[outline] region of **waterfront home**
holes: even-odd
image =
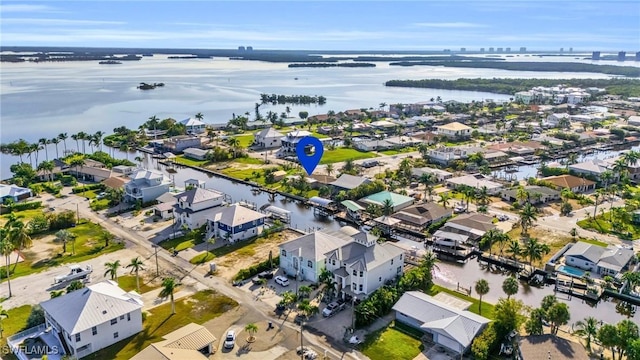
[[[100,182],[111,177],[112,177],[112,170],[104,167],[97,167],[86,165],[72,167],[73,169],[72,174],[77,176],[76,177],[80,180],[88,182]]]
[[[346,209],[346,213],[347,217],[356,221],[360,221],[362,218],[362,214],[366,209],[355,202],[351,200],[345,200],[340,203]]]
[[[160,172],[153,170],[139,169],[130,175],[130,181],[124,185],[125,193],[125,201],[130,202],[140,201],[144,204],[154,200],[161,195],[169,191],[172,181]]]
[[[487,149],[492,150],[496,150],[505,152],[511,155],[520,156],[533,155],[536,150],[545,148],[540,142],[536,141],[516,141],[514,142],[507,142],[495,144],[488,146]]]
[[[501,184],[490,180],[490,177],[480,174],[471,174],[463,176],[450,178],[445,181],[447,187],[452,188],[456,188],[460,186],[467,186],[476,189],[481,189],[486,188],[487,192],[491,195],[496,195],[505,187]]]
[[[575,193],[583,193],[595,190],[596,183],[593,181],[572,175],[566,174],[564,175],[553,176],[542,178],[541,180],[554,186],[558,190],[568,189]]]
[[[550,127],[559,127],[562,125],[566,126],[564,127],[570,126],[571,118],[571,116],[567,113],[554,113],[549,115],[543,123],[543,125],[547,125]]]
[[[139,333],[142,329],[142,297],[134,291],[127,292],[120,288],[115,281],[106,280],[43,302],[39,305],[43,308],[46,325],[60,340],[69,351],[69,355],[74,358],[81,358]]]
[[[185,226],[191,230],[196,229],[206,223],[211,209],[222,206],[225,198],[224,194],[215,190],[196,187],[175,196],[177,200],[176,204],[173,206],[173,210],[177,226]]]
[[[444,136],[451,139],[465,139],[470,137],[473,130],[472,128],[468,126],[458,122],[453,122],[437,126],[436,127],[436,131],[438,135]]]
[[[179,135],[166,139],[162,140],[161,142],[153,143],[156,148],[158,148],[162,152],[171,152],[175,154],[183,152],[186,148],[202,148],[202,140],[200,137],[192,135]]]
[[[632,249],[611,245],[604,247],[579,241],[567,250],[564,255],[565,264],[577,268],[604,276],[608,275],[615,276],[624,272],[629,269],[634,258],[634,254]]]
[[[310,281],[314,283],[318,283],[320,274],[325,267],[326,253],[339,248],[349,242],[354,240],[343,233],[323,230],[307,234],[279,245],[279,259],[280,267],[285,275],[294,276],[303,281]]]
[[[129,178],[124,177],[120,176],[113,176],[102,181],[102,184],[104,184],[106,188],[117,189],[123,188],[125,184],[129,182]]]
[[[440,230],[446,233],[457,234],[467,236],[469,240],[476,241],[478,240],[488,231],[497,227],[493,222],[493,218],[489,216],[477,213],[472,213],[470,214],[462,214],[446,222]]]
[[[403,222],[400,224],[420,231],[425,229],[430,225],[452,216],[453,211],[433,202],[428,202],[407,207],[398,212],[397,212],[390,216]]]
[[[247,208],[236,203],[229,206],[215,209],[211,212],[207,222],[207,238],[213,237],[226,239],[231,243],[251,238],[257,236],[262,233],[264,226],[264,222],[266,215]]]
[[[591,359],[582,344],[565,339],[552,334],[543,334],[541,335],[531,335],[521,337],[518,345],[519,357],[522,360],[589,360]]]
[[[533,204],[543,204],[548,202],[555,201],[560,199],[560,191],[549,188],[548,187],[527,185],[529,186],[524,186],[523,190],[527,195],[527,199],[522,200],[521,202],[529,201]],[[501,193],[501,198],[506,201],[513,202],[518,201],[517,196],[518,192],[518,188],[510,188],[512,189],[503,190]]]
[[[408,136],[392,136],[394,137],[390,137],[383,139],[392,145],[394,149],[398,149],[407,147],[416,146],[421,143],[422,143],[422,140]]]
[[[345,191],[351,190],[357,188],[357,187],[371,182],[371,180],[365,177],[360,176],[356,176],[348,174],[341,174],[337,179],[329,184],[332,187],[334,192]]]
[[[205,160],[209,152],[210,151],[197,148],[188,148],[183,150],[183,153],[185,157],[191,159],[200,161]]]
[[[468,351],[475,337],[481,333],[490,320],[467,310],[471,305],[471,303],[441,292],[433,297],[418,291],[408,291],[403,294],[393,307],[395,317],[397,321],[423,332],[429,340],[454,352],[461,355]]]
[[[14,184],[8,185],[4,184],[0,184],[0,203],[6,203],[10,198],[14,202],[18,202],[29,198],[33,196],[31,189],[21,187]]]
[[[367,196],[359,200],[360,202],[368,205],[372,205],[377,206],[382,208],[387,200],[389,201],[392,206],[392,212],[396,212],[414,204],[415,198],[387,191],[382,191],[377,193]]]
[[[446,146],[442,146],[434,149],[428,149],[427,155],[430,161],[440,164],[447,165],[452,162],[456,160],[462,160],[467,158],[472,155],[480,152],[481,153],[485,151],[483,148],[475,146],[458,146],[450,147]]]
[[[204,326],[194,323],[190,323],[168,334],[162,336],[163,340],[150,345],[131,358],[131,360],[180,360],[184,359],[195,360],[207,360],[209,355],[215,352],[215,348],[213,344],[217,339]]]
[[[594,159],[583,162],[569,165],[569,171],[576,174],[581,174],[591,176],[599,180],[601,175],[606,171],[609,171],[611,167],[611,163],[608,161],[599,159]]]
[[[486,151],[483,155],[484,160],[485,160],[490,164],[499,164],[508,163],[510,162],[509,158],[509,154],[506,153],[501,151],[493,150],[489,150],[491,151]]]
[[[112,171],[115,176],[125,176],[130,174],[137,168],[134,166],[122,165],[112,166]]]
[[[186,118],[188,119],[181,120],[179,123],[185,126],[186,132],[189,134],[200,134],[204,132],[206,128],[206,124],[200,120],[195,118]]]
[[[327,270],[332,272],[338,288],[342,294],[362,298],[370,294],[388,282],[396,279],[403,274],[403,262],[404,250],[390,242],[377,243],[378,237],[366,232],[356,231],[351,237],[353,240],[336,249],[325,253],[326,261],[325,266]]]
[[[353,145],[355,149],[366,152],[373,151],[380,151],[393,149],[397,146],[383,139],[378,139],[372,140],[367,139],[363,140],[357,141]]]
[[[281,140],[284,135],[271,127],[269,127],[255,134],[253,145],[258,148],[263,149],[268,149],[277,148],[281,146]]]
[[[439,183],[445,180],[449,179],[453,177],[453,173],[443,170],[434,168],[426,167],[416,168],[411,169],[412,176],[419,179],[422,175],[427,174],[433,174],[436,178]]]
[[[302,138],[313,135],[309,131],[299,130],[295,130],[290,132],[285,136],[281,138],[281,147],[278,152],[278,156],[284,156],[291,155],[296,153],[296,147],[298,143]]]

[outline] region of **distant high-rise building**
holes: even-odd
[[[620,61],[625,61],[626,57],[626,52],[622,51],[621,50],[618,54],[617,60]]]
[[[511,49],[512,48],[508,47],[505,49],[505,53],[506,51],[507,53],[511,51]]]
[[[448,53],[452,51],[449,49],[443,49],[443,52]]]
[[[573,52],[573,48],[571,46],[569,49],[569,52]]]
[[[253,47],[251,46],[247,46],[246,49],[248,51],[253,51]]]
[[[564,48],[560,48],[559,50],[561,53],[564,52]]]
[[[461,49],[460,47],[460,52],[465,52],[466,50],[466,48],[462,47]]]
[[[640,52],[636,52],[635,57],[635,61],[640,61]]]
[[[492,53],[494,52],[494,48],[493,47],[489,47],[489,52]]]
[[[527,51],[526,47],[520,47],[520,52],[526,52]]]
[[[499,53],[503,52],[503,48],[502,47],[498,47],[497,50],[498,54]]]
[[[238,49],[238,51],[243,52],[245,51],[245,47],[243,46],[239,46]]]
[[[592,60],[600,60],[600,55],[601,55],[600,51],[595,51],[593,52],[592,53]]]
[[[485,52],[485,48],[480,48],[480,52],[484,53]]]

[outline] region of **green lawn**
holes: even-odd
[[[494,305],[483,301],[482,304],[482,312],[479,311],[480,307],[479,299],[474,298],[460,293],[456,291],[441,287],[437,285],[432,285],[431,290],[426,294],[433,296],[440,292],[444,292],[451,295],[461,299],[472,303],[468,310],[473,313],[480,315],[489,319],[494,319]]]
[[[180,251],[185,249],[190,248],[204,241],[204,233],[202,233],[198,230],[199,231],[190,231],[183,235],[172,239],[168,239],[159,243],[161,247],[167,250],[172,250]]]
[[[32,307],[31,305],[24,305],[19,307],[7,310],[8,318],[2,320],[2,325],[3,329],[2,336],[0,340],[0,348],[8,350],[6,340],[7,338],[19,332],[26,330],[27,320],[30,314]],[[8,353],[2,351],[2,359],[8,360],[17,359],[17,357],[10,352]]]
[[[412,359],[418,355],[423,349],[422,341],[407,333],[413,333],[406,330],[406,327],[401,324],[397,323],[372,333],[367,336],[363,344],[360,346],[361,352],[372,360],[407,359]]]
[[[248,148],[251,143],[253,142],[254,138],[253,134],[245,134],[247,135],[243,135],[235,136],[235,137],[239,142],[239,146],[242,148]]]
[[[325,150],[321,160],[319,164],[326,164],[339,162],[343,162],[349,159],[354,160],[373,158],[377,156],[373,153],[361,152],[355,149],[349,148],[339,148],[334,150]]]
[[[231,163],[246,164],[260,165],[264,164],[264,160],[259,159],[250,157],[245,157],[243,158],[237,158],[232,161],[231,162]]]
[[[239,242],[214,249],[209,252],[216,257],[220,257],[232,253],[239,256],[251,256],[255,255],[255,250],[257,246],[263,244],[275,241],[281,242],[283,236],[282,232],[275,232],[270,234],[265,237],[255,237],[251,239]]]
[[[202,264],[208,261],[213,260],[216,256],[210,252],[204,252],[198,255],[197,255],[190,260],[190,263],[195,264]]]
[[[601,215],[598,215],[595,220],[591,217],[588,219],[582,220],[577,222],[577,225],[584,229],[591,230],[605,234],[612,234],[624,239],[640,239],[640,226],[629,223],[614,228],[612,224],[609,220],[610,216],[610,212],[606,212]]]
[[[187,158],[183,155],[178,155],[173,159],[176,163],[181,164],[198,167],[206,165],[209,162],[206,160],[196,160],[188,158]]]
[[[595,239],[581,238],[579,238],[579,241],[602,247],[607,247],[608,245],[607,243],[599,241]]]
[[[126,291],[136,290],[137,292],[136,285],[136,279],[135,275],[124,275],[122,276],[118,276],[118,285]],[[140,280],[140,294],[145,293],[150,291],[159,287],[159,286],[151,284],[146,284],[141,275]]]
[[[263,171],[259,169],[247,168],[239,168],[231,166],[221,170],[220,172],[224,174],[240,180],[251,181],[261,185],[266,185],[265,180],[263,176]]]
[[[379,151],[379,153],[381,153],[385,155],[390,155],[388,156],[404,153],[416,151],[417,150],[413,147],[405,147],[405,148],[389,150]]]
[[[43,215],[43,209],[41,208],[39,209],[33,209],[29,210],[17,211],[12,212],[12,214],[16,215],[18,219],[22,220],[25,224],[27,223],[32,219],[39,215]],[[0,226],[3,226],[8,222],[9,214],[5,214],[1,216],[0,217]]]
[[[39,272],[63,264],[81,262],[94,258],[100,255],[116,251],[124,248],[124,243],[110,242],[109,247],[105,248],[103,242],[99,240],[99,234],[104,230],[101,226],[82,220],[76,227],[68,229],[72,234],[76,235],[75,242],[67,244],[67,252],[63,254],[61,243],[57,253],[53,257],[47,258],[34,262],[33,255],[30,254],[29,250],[24,251],[25,255],[25,261],[21,262],[16,266],[14,271],[12,266],[12,279],[17,277],[24,276]],[[33,243],[37,243],[39,237],[35,237]]]
[[[86,357],[86,359],[129,359],[152,343],[161,341],[163,336],[192,322],[200,324],[217,317],[239,305],[236,301],[212,290],[205,290],[183,299],[177,300],[175,304],[177,314],[171,315],[171,305],[167,303],[150,310],[143,322],[143,331],[136,335],[128,338]]]

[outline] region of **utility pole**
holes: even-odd
[[[79,223],[79,203],[76,203],[76,211],[77,223]]]
[[[300,348],[301,352],[300,357],[301,355],[301,360],[304,360],[304,356],[305,354],[303,344],[303,326],[304,322],[303,319],[300,323]]]
[[[155,251],[155,255],[156,271],[156,277],[159,277],[159,272],[158,259],[157,254],[158,256],[158,245],[154,245],[156,244],[152,245]]]

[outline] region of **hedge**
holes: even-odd
[[[75,194],[80,193],[85,191],[96,190],[101,190],[101,191],[105,189],[105,185],[100,183],[96,184],[91,184],[80,186],[79,186],[72,188],[72,192]]]
[[[258,264],[245,269],[241,269],[234,277],[234,280],[238,281],[239,280],[245,280],[250,278],[254,276],[263,271],[269,270],[271,269],[269,260],[268,259]],[[271,264],[272,262],[277,269],[279,262],[279,256],[277,256],[272,259]]]
[[[40,201],[35,201],[31,202],[15,203],[10,206],[6,207],[11,211],[22,211],[26,210],[37,209],[41,207],[42,205]]]

